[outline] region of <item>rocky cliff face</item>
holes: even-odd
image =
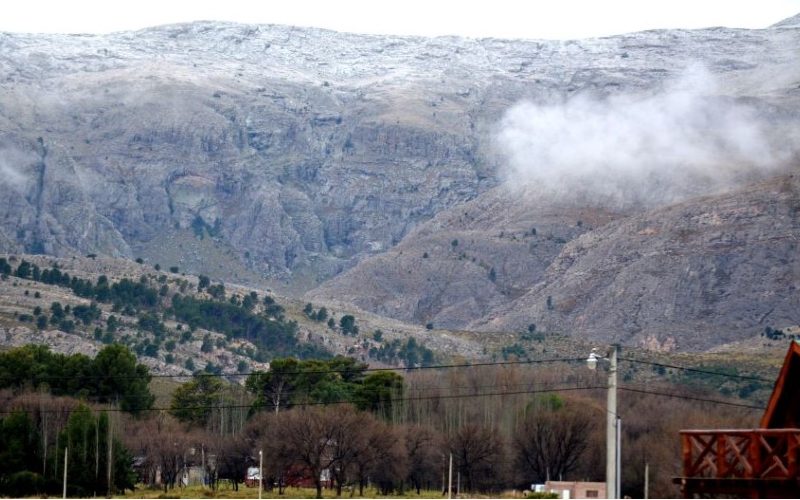
[[[491,147],[491,128],[507,107],[522,98],[547,102],[583,92],[607,93],[652,89],[696,59],[725,76],[735,94],[777,103],[797,98],[795,90],[777,84],[764,68],[781,69],[796,62],[798,34],[795,29],[657,31],[600,39],[563,42],[360,36],[291,27],[196,23],[101,36],[0,34],[0,154],[5,179],[0,227],[2,249],[62,254],[91,252],[131,257],[171,245],[176,230],[213,237],[227,249],[229,256],[262,275],[311,284],[348,268],[359,259],[391,248],[419,223],[496,185],[496,158]],[[202,255],[183,263],[204,272]]]
[[[532,204],[504,195],[497,169],[501,161],[492,141],[495,125],[507,109],[522,98],[538,103],[562,102],[577,95],[654,92],[689,65],[699,61],[720,78],[720,95],[796,119],[800,98],[800,28],[788,21],[764,30],[709,29],[652,31],[599,39],[560,42],[363,36],[292,27],[197,23],[100,36],[0,34],[0,251],[64,255],[94,253],[131,258],[140,256],[197,273],[241,281],[269,279],[304,291],[363,263],[310,295],[354,302],[364,308],[401,319],[450,327],[516,328],[530,320],[510,312],[528,300],[539,305],[543,296],[569,295],[554,278],[579,241],[608,241],[596,231],[608,221],[632,214],[563,205],[545,198]],[[562,327],[585,319],[556,302]],[[536,319],[550,325],[542,310]]]

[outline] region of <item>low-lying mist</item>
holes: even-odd
[[[0,146],[0,186],[7,186],[18,192],[24,191],[28,178],[23,172],[24,167],[30,164],[32,160],[30,156],[13,147],[6,147]]]
[[[510,186],[527,188],[568,201],[572,200],[616,208],[658,205],[677,201],[692,196],[718,191],[777,172],[797,157],[798,145],[796,135],[787,130],[786,122],[777,124],[762,111],[742,100],[724,96],[712,75],[702,67],[691,67],[679,78],[666,84],[658,93],[647,95],[617,95],[605,98],[577,96],[561,104],[544,105],[522,102],[510,109],[501,121],[496,139],[505,160],[505,169],[501,174]]]

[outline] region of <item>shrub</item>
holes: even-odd
[[[14,497],[19,498],[43,493],[45,488],[45,482],[43,477],[39,474],[29,471],[21,471],[9,475],[4,484],[3,490],[4,496]]]
[[[210,285],[210,278],[207,276],[203,275],[199,275],[198,288],[198,290],[202,290]]]
[[[210,337],[210,335],[206,334],[203,339],[201,347],[201,352],[207,353],[212,351],[214,347],[214,345]]]
[[[357,333],[355,323],[356,321],[353,315],[345,315],[340,318],[339,324],[343,334],[347,335],[352,333],[353,334]]]

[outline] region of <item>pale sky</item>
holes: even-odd
[[[567,39],[610,35],[657,28],[697,28],[715,26],[763,28],[800,12],[800,0],[538,0],[460,0],[221,0],[216,1],[126,0],[33,0],[13,1],[4,4],[0,16],[0,32],[101,33],[137,29],[158,25],[201,20],[213,20],[246,23],[269,23],[319,27],[358,33],[434,36],[453,35],[472,37]]]

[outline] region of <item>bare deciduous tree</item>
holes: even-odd
[[[547,403],[539,405],[525,415],[519,424],[512,440],[516,468],[524,479],[523,484],[528,484],[532,481],[544,482],[548,478],[566,478],[576,467],[580,458],[587,448],[595,420],[592,416],[558,399],[558,403]]]
[[[466,424],[459,428],[455,434],[450,438],[450,449],[454,456],[455,462],[462,476],[462,480],[468,491],[489,491],[502,485],[504,473],[504,448],[501,436],[496,429],[472,424]]]
[[[245,435],[241,435],[218,436],[208,436],[208,449],[214,456],[214,463],[216,479],[220,480],[224,479],[230,481],[233,486],[234,491],[238,491],[238,484],[243,481],[246,474],[247,469],[252,463],[252,447],[249,442],[245,439]],[[207,463],[211,463],[210,459]]]
[[[156,471],[160,471],[162,485],[165,493],[170,488],[174,488],[179,474],[186,464],[187,454],[193,446],[197,444],[198,438],[185,431],[182,425],[169,415],[162,414],[146,420],[131,420],[129,424],[129,431],[125,433],[125,443],[135,456],[141,457],[141,466],[145,473],[145,481],[151,485],[155,484],[156,476]]]
[[[313,480],[315,485],[317,498],[322,498],[322,488],[321,475],[323,470],[331,468],[335,462],[331,447],[335,437],[336,426],[334,420],[330,417],[331,411],[326,408],[303,408],[295,411],[278,413],[275,417],[275,437],[279,442],[280,452],[288,454],[287,459],[306,468]]]
[[[418,494],[423,487],[430,488],[439,478],[438,469],[441,463],[442,444],[440,435],[430,427],[417,425],[406,427],[404,432],[405,436],[406,455],[408,460],[408,471],[407,478]]]
[[[348,478],[359,465],[359,461],[370,463],[374,456],[374,450],[370,449],[370,443],[376,423],[371,414],[356,411],[353,407],[347,406],[330,407],[325,417],[332,431],[332,439],[330,443],[330,452],[332,460],[331,475],[336,486],[337,496],[341,496],[343,485],[348,482]]]
[[[394,489],[400,489],[408,473],[408,455],[405,446],[404,429],[391,426],[382,421],[375,421],[369,434],[368,449],[372,455],[372,459],[366,468],[367,476],[362,474],[359,483],[359,493],[363,496],[363,488],[366,483],[366,477],[370,477],[382,495],[387,495]]]

